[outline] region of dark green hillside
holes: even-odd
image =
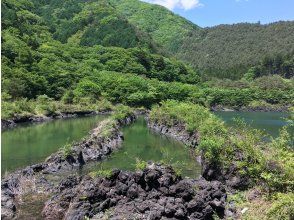
[[[177,81],[188,83],[197,83],[200,77],[191,69],[175,59],[165,57],[155,54],[151,54],[148,45],[126,49],[119,47],[106,47],[102,46],[97,42],[90,40],[91,44],[96,44],[92,47],[73,43],[72,42],[64,44],[52,37],[52,27],[48,27],[43,19],[34,13],[37,7],[32,2],[28,0],[21,2],[4,0],[2,4],[3,11],[2,16],[2,90],[5,94],[9,94],[13,99],[24,97],[29,98],[34,98],[39,95],[45,94],[53,98],[60,99],[68,89],[73,89],[78,82],[83,78],[91,75],[94,70],[106,70],[124,73],[131,73],[170,82]],[[126,42],[127,38],[122,37],[118,35],[114,37]],[[127,33],[132,37],[136,36],[130,30],[126,29]],[[115,25],[109,23],[110,27],[113,25],[112,33],[115,33]],[[104,10],[104,8],[96,7],[97,10]],[[85,38],[81,37],[81,42]]]
[[[162,45],[169,51],[177,57],[193,65],[195,69],[199,69],[207,78],[214,76],[221,78],[227,78],[236,79],[240,78],[247,72],[249,68],[258,64],[265,59],[272,59],[277,56],[293,56],[294,46],[294,22],[279,22],[267,25],[254,24],[244,23],[232,25],[222,25],[210,28],[201,28],[196,25],[173,13],[163,7],[142,2],[135,0],[109,0],[116,7],[118,11],[126,16],[130,22],[149,33],[156,42]],[[285,76],[285,69],[279,69],[274,73]],[[286,75],[293,75],[293,71],[289,71]],[[290,60],[292,66],[294,62]]]
[[[211,76],[225,77],[234,79],[239,78],[247,71],[249,67],[253,66],[264,60],[270,60],[277,56],[283,57],[283,56],[292,54],[292,58],[293,60],[294,42],[294,22],[279,22],[268,25],[252,24],[247,23],[232,25],[222,25],[211,28],[207,28],[203,30],[203,34],[201,42],[197,39],[199,35],[195,33],[184,40],[184,44],[180,52],[180,57],[202,70],[208,75]],[[293,75],[293,72],[284,75],[285,71],[281,70],[281,75],[288,76]],[[271,72],[273,74],[279,73],[279,71]]]
[[[121,13],[125,15],[131,23],[150,34],[155,41],[161,45],[163,45],[166,49],[172,53],[178,53],[180,49],[184,39],[192,33],[197,33],[201,28],[183,18],[174,14],[162,6],[149,4],[138,0],[109,0],[114,7]]]
[[[44,18],[45,22],[50,28],[50,30],[53,34],[54,39],[61,41],[63,43],[69,42],[70,43],[74,43],[85,46],[101,45],[106,46],[114,46],[126,48],[141,47],[148,48],[152,51],[157,51],[159,50],[152,40],[149,35],[141,31],[136,27],[128,22],[128,20],[118,13],[116,11],[107,1],[96,1],[92,0],[88,1],[81,0],[59,1],[60,0],[40,1],[34,0],[36,7],[35,12]]]
[[[188,66],[172,57],[165,57],[155,52],[151,45],[155,45],[151,39],[137,36],[138,29],[114,9],[113,2],[109,4],[104,1],[95,2],[74,0],[70,1],[38,1],[24,0],[20,1],[4,0],[2,4],[2,79],[2,93],[5,101],[13,101],[26,99],[34,99],[41,95],[45,95],[56,100],[67,100],[79,102],[81,97],[89,98],[93,101],[105,98],[112,102],[138,106],[142,105],[148,107],[163,100],[170,99],[185,100],[211,107],[219,105],[239,108],[243,106],[274,105],[284,106],[292,104],[293,96],[293,83],[280,77],[272,77],[266,75],[279,74],[289,79],[293,70],[293,61],[292,56],[275,56],[263,59],[247,72],[241,81],[213,80],[204,84],[199,84],[200,78],[198,73]],[[156,25],[166,37],[170,33],[177,35],[169,25],[177,21],[176,29],[180,28],[192,31],[195,27],[190,23],[185,23],[185,19],[175,16],[165,8],[142,3],[148,10],[140,15],[145,14],[155,6],[156,11],[148,18],[155,21],[155,15],[163,12],[161,19]],[[120,34],[114,20],[126,24]],[[149,19],[145,21],[147,26],[152,23]],[[123,1],[122,6],[133,1]],[[245,72],[247,63],[243,59]],[[224,61],[220,69],[226,67]],[[79,29],[76,33],[69,31]],[[136,9],[135,4],[131,11]],[[195,31],[199,31],[198,26]],[[110,45],[120,45],[116,47]],[[137,2],[139,7],[141,3]]]

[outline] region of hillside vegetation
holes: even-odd
[[[227,78],[236,79],[241,78],[243,74],[247,72],[248,68],[262,63],[264,68],[262,75],[273,74],[279,74],[289,78],[294,76],[294,65],[293,61],[294,55],[294,22],[279,22],[266,25],[244,23],[232,25],[222,25],[211,28],[203,28],[201,40],[197,40],[199,33],[194,33],[185,39],[178,56],[187,61],[204,72],[208,76],[216,76],[222,78]],[[273,66],[277,66],[274,72]]]
[[[146,32],[141,31],[135,26],[130,23],[126,18],[122,16],[105,0],[99,1],[92,0],[88,1],[79,0],[69,1],[60,1],[56,0],[42,1],[33,0],[35,7],[34,11],[43,18],[47,26],[49,27],[54,39],[58,40],[63,43],[72,43],[85,46],[92,46],[98,44],[104,46],[114,46],[126,48],[141,47],[147,48],[153,51],[158,51],[157,47]]]
[[[164,48],[172,53],[179,54],[181,42],[177,40],[186,38],[191,33],[204,33],[202,29],[185,20],[162,7],[136,1],[92,1],[73,0],[69,1],[3,0],[2,5],[2,95],[2,102],[18,102],[14,104],[6,104],[4,109],[6,117],[11,117],[15,114],[34,110],[22,110],[22,103],[26,103],[43,95],[58,101],[62,100],[66,104],[77,104],[85,102],[94,103],[98,100],[106,99],[114,104],[123,103],[128,105],[149,107],[164,100],[170,99],[191,101],[208,107],[221,106],[226,106],[235,108],[264,106],[271,109],[273,105],[282,106],[293,106],[293,80],[288,80],[278,76],[273,77],[272,74],[279,74],[287,78],[291,77],[293,69],[293,55],[284,56],[280,55],[262,60],[244,74],[243,78],[237,81],[213,79],[204,83],[200,83],[200,72],[178,60],[169,54],[164,52]]]
[[[199,27],[183,18],[173,13],[162,6],[149,4],[141,1],[135,0],[109,0],[114,7],[121,13],[128,18],[129,22],[133,24],[151,35],[154,41],[162,45],[172,54],[177,53],[180,51],[186,37],[187,37],[192,33],[196,33],[201,30]]]
[[[278,22],[266,25],[245,23],[230,25],[221,25],[210,28],[201,28],[194,24],[171,12],[165,8],[157,5],[152,5],[135,0],[126,0],[116,1],[112,1],[117,10],[126,16],[130,22],[151,35],[154,41],[162,45],[175,56],[191,64],[195,69],[199,69],[207,79],[213,76],[221,78],[239,79],[246,73],[249,68],[259,64],[263,60],[270,60],[277,56],[285,59],[283,70],[279,70],[274,73],[290,77],[294,75],[293,71],[294,31],[294,21]],[[271,72],[271,66],[267,65],[267,72]],[[287,74],[284,73],[287,68]]]
[[[148,44],[142,45],[136,45],[137,40],[131,41],[126,37],[120,35],[114,27],[111,21],[107,22],[107,18],[104,23],[109,26],[110,33],[103,32],[106,39],[112,39],[105,45],[112,46],[117,46],[117,40],[121,40],[121,47],[103,47],[97,42],[89,41],[96,46],[92,47],[73,42],[63,43],[62,39],[58,40],[58,31],[52,30],[52,27],[47,26],[45,20],[41,17],[34,13],[36,7],[32,1],[26,0],[22,2],[4,0],[2,4],[3,11],[2,16],[2,84],[2,91],[9,94],[12,99],[23,97],[30,98],[34,98],[39,95],[45,94],[53,98],[60,99],[68,89],[74,89],[76,83],[84,77],[91,75],[94,70],[106,70],[127,73],[139,74],[145,77],[154,78],[165,81],[178,81],[188,83],[197,83],[200,77],[193,70],[182,63],[174,59],[151,53]],[[125,30],[130,37],[136,36],[131,32]],[[92,6],[87,13],[91,14]],[[98,7],[95,9],[104,10],[104,8]],[[69,30],[64,27],[59,30]],[[94,37],[100,37],[93,33]],[[124,46],[130,49],[123,49]],[[88,8],[88,4],[84,7]],[[83,37],[79,39],[83,41]]]

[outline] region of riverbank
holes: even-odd
[[[68,175],[74,171],[76,171],[84,165],[91,162],[102,160],[113,151],[120,147],[123,140],[123,135],[119,129],[123,126],[131,123],[137,118],[128,107],[121,106],[112,117],[101,122],[98,127],[97,127],[91,131],[90,135],[80,142],[78,143],[66,145],[57,152],[48,157],[45,162],[28,167],[10,174],[2,180],[1,191],[2,219],[12,219],[17,213],[17,204],[22,197],[26,195],[28,190],[31,193],[49,194],[53,193],[52,189],[56,180],[52,182],[57,177],[63,179],[64,175]]]
[[[58,119],[62,119],[73,118],[91,116],[100,114],[102,115],[111,113],[111,111],[100,111],[102,112],[87,110],[89,111],[82,111],[62,112],[57,112],[53,114],[49,115],[34,115],[28,116],[30,115],[22,116],[15,116],[14,118],[8,119],[1,119],[1,127],[2,131],[13,128],[17,127],[19,125],[29,123],[40,123]]]
[[[253,105],[249,106],[233,107],[229,106],[215,105],[217,106],[213,106],[209,109],[213,112],[220,111],[232,111],[249,112],[290,112],[291,106],[272,105]]]
[[[113,126],[113,122],[106,120],[98,125],[85,140],[68,148],[67,146],[51,156],[43,163],[31,166],[11,174],[2,181],[2,219],[9,219],[15,216],[29,216],[29,213],[22,213],[22,208],[28,199],[33,199],[31,195],[34,194],[34,199],[41,198],[40,202],[47,201],[42,213],[42,217],[58,219],[70,219],[74,216],[78,219],[82,219],[86,216],[97,218],[109,215],[108,209],[115,210],[110,214],[114,217],[123,215],[131,218],[136,216],[142,219],[156,219],[160,217],[190,218],[210,218],[214,215],[225,216],[226,193],[223,185],[219,182],[208,182],[203,179],[194,180],[190,179],[182,179],[173,169],[152,163],[148,165],[143,162],[137,166],[144,170],[135,172],[102,170],[83,177],[72,173],[80,167],[92,161],[100,161],[120,146],[123,138],[120,130]],[[133,122],[135,118],[135,114],[129,114],[125,118],[126,111],[122,110],[113,116],[118,128]],[[94,197],[98,198],[92,203]],[[92,185],[100,186],[93,188]],[[88,207],[89,201],[92,206]],[[204,201],[202,197],[207,197]],[[82,191],[81,195],[77,194]]]
[[[221,218],[242,215],[241,211],[245,202],[240,207],[236,205],[231,206],[229,201],[234,201],[231,195],[238,195],[246,190],[250,190],[259,185],[263,188],[251,197],[260,199],[267,194],[269,190],[273,193],[281,193],[286,196],[287,190],[291,190],[291,162],[292,152],[284,149],[285,139],[274,141],[275,146],[280,145],[281,151],[276,151],[269,145],[265,155],[256,131],[250,133],[241,126],[235,131],[228,130],[222,121],[218,119],[203,107],[171,101],[165,103],[160,107],[154,107],[149,115],[148,123],[150,127],[160,132],[183,142],[195,149],[201,157],[202,167],[202,176],[206,179],[192,180],[182,179],[173,171],[165,171],[163,166],[151,163],[147,167],[145,162],[141,162],[137,165],[144,171],[132,172],[101,170],[82,177],[74,174],[66,178],[80,167],[92,161],[102,160],[114,150],[121,145],[123,138],[120,130],[121,126],[131,123],[134,119],[125,106],[113,116],[112,120],[106,120],[93,130],[89,136],[78,144],[65,146],[62,150],[52,155],[42,164],[35,165],[15,173],[3,181],[2,190],[3,194],[4,213],[15,215],[18,205],[14,202],[26,192],[25,186],[29,185],[46,195],[47,201],[42,216],[70,219],[74,216],[78,219],[84,219],[85,216],[97,218],[109,217],[115,218],[117,214],[132,218],[137,217],[142,219],[173,218],[194,218],[207,219],[217,216]],[[268,203],[272,209],[274,202],[269,200]],[[186,200],[181,200],[186,194],[190,198]],[[287,216],[290,209],[287,202]],[[60,176],[60,180],[56,181],[56,176]],[[273,171],[272,166],[280,172]],[[255,200],[249,204],[257,204]],[[272,175],[267,179],[265,175]],[[236,207],[238,212],[234,213]],[[285,156],[283,152],[288,152]],[[176,210],[181,210],[179,214]],[[163,196],[164,200],[160,200]]]
[[[206,109],[200,106],[173,101],[163,102],[161,106],[154,107],[150,113],[149,124],[151,128],[162,133],[171,135],[177,138],[178,135],[185,134],[180,139],[186,140],[192,138],[197,144],[197,152],[201,159],[202,169],[202,176],[209,181],[218,181],[222,182],[230,193],[230,200],[237,204],[238,216],[245,216],[249,219],[259,218],[275,219],[282,216],[286,219],[294,216],[293,210],[294,206],[293,201],[288,195],[292,195],[294,178],[293,173],[294,169],[293,164],[293,160],[294,152],[289,143],[291,143],[291,135],[286,128],[282,129],[282,134],[271,143],[263,143],[262,137],[256,129],[252,130],[248,129],[244,123],[240,122],[236,128],[232,129],[225,126],[223,122],[213,115]],[[253,195],[249,197],[239,198],[247,189]],[[257,210],[264,208],[265,203],[268,207],[266,211]],[[285,203],[284,207],[279,205]],[[178,130],[178,134],[173,133]],[[262,213],[257,216],[256,213]],[[198,134],[196,139],[195,133]]]
[[[97,114],[105,114],[110,113],[116,108],[111,103],[105,100],[100,100],[93,102],[87,101],[75,104],[67,104],[61,101],[55,101],[51,99],[44,95],[45,96],[40,96],[35,100],[21,99],[17,101],[2,101],[1,124],[1,129],[4,130],[11,128],[23,123],[38,123],[48,121],[55,119],[69,118],[92,115]]]

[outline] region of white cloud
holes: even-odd
[[[176,8],[181,8],[185,10],[188,10],[197,7],[203,6],[203,4],[201,4],[199,0],[143,0],[143,1],[155,4],[161,5],[171,10],[175,9]]]

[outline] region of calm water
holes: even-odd
[[[98,121],[102,120],[106,116],[92,116],[90,117],[85,117],[60,120],[54,120],[46,123],[25,125],[17,127],[13,129],[2,132],[2,144],[1,148],[2,152],[1,157],[1,172],[10,171],[40,162],[41,162],[51,154],[57,151],[60,147],[69,142],[80,140],[84,136],[96,125]]]
[[[51,122],[33,125],[26,125],[2,132],[2,153],[1,157],[2,165],[1,172],[10,171],[43,161],[46,157],[55,152],[66,143],[79,140],[84,136],[101,120],[106,116],[94,116],[89,117],[61,120],[56,120]],[[174,140],[150,131],[147,127],[142,116],[136,123],[123,129],[125,140],[121,149],[116,152],[107,160],[96,166],[96,169],[105,168],[118,168],[126,170],[135,170],[136,158],[146,161],[150,160],[167,162],[182,170],[183,175],[193,177],[198,176],[200,167],[195,161],[188,149],[182,144]],[[289,116],[289,113],[270,112],[217,112],[216,114],[222,118],[230,125],[234,125],[233,118],[238,117],[242,118],[253,127],[264,130],[271,135],[277,136],[280,128],[286,124],[284,118]]]
[[[123,131],[125,140],[121,149],[115,152],[106,160],[91,168],[91,170],[108,169],[117,168],[124,170],[135,170],[136,159],[147,161],[151,160],[156,162],[160,162],[162,161],[173,165],[176,169],[180,170],[183,176],[196,177],[200,174],[200,166],[192,155],[191,149],[190,149],[183,144],[173,139],[159,134],[148,129],[145,121],[143,117],[139,117],[137,121],[133,124],[124,128]]]
[[[279,133],[279,129],[287,124],[287,123],[284,118],[285,118],[289,117],[289,113],[283,112],[215,112],[216,116],[217,115],[225,121],[228,125],[233,126],[234,126],[234,122],[233,119],[237,117],[241,118],[248,124],[252,127],[258,129],[265,131],[268,134],[274,137],[277,137]]]

